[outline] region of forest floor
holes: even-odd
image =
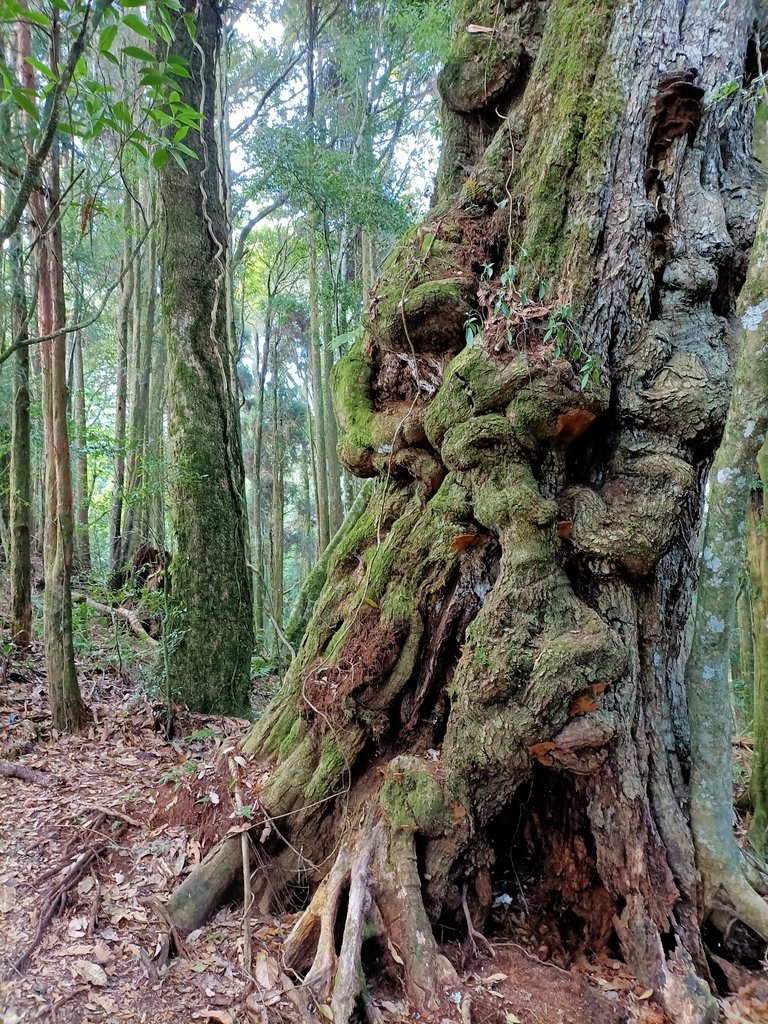
[[[185,954],[166,961],[167,928],[161,904],[201,858],[210,839],[204,823],[214,814],[241,823],[218,769],[227,750],[237,757],[237,742],[250,727],[247,721],[179,712],[173,741],[166,740],[158,726],[144,673],[127,637],[89,616],[78,624],[78,672],[91,723],[79,736],[58,735],[50,727],[41,644],[23,656],[0,655],[0,1020],[5,1024],[40,1021],[62,1024],[113,1022],[264,1024],[325,1020],[296,995],[300,980],[282,972],[280,946],[297,915],[251,914],[254,984],[244,976],[242,905],[223,907],[209,925],[187,938]],[[651,992],[642,990],[619,962],[606,957],[583,958],[565,971],[525,929],[494,940],[494,959],[456,940],[443,948],[462,978],[433,1024],[665,1024]],[[753,982],[741,995],[723,1002],[723,1020],[739,1024],[768,1024],[768,990]],[[371,994],[386,1022],[426,1020],[410,1011],[392,978]],[[198,806],[177,798],[189,773],[211,780],[210,801]],[[257,707],[269,697],[269,684],[253,692]],[[0,592],[0,624],[6,621]]]

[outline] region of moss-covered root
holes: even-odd
[[[414,839],[416,833],[433,837],[444,835],[453,828],[441,785],[432,765],[417,757],[403,756],[394,759],[387,768],[380,794],[381,817],[344,841],[333,866],[285,942],[283,949],[285,966],[305,974],[304,985],[320,1003],[329,1003],[336,1024],[344,1024],[351,1018],[358,1000],[365,997],[365,982],[361,960],[362,941],[369,939],[380,943],[382,956],[392,955],[402,970],[405,992],[416,1009],[430,1012],[440,1007],[443,987],[456,983],[456,974],[448,961],[439,954],[424,904]],[[344,895],[348,893],[340,952],[336,952],[339,918]]]
[[[166,907],[167,912],[180,936],[185,937],[192,931],[206,923],[221,904],[227,892],[238,877],[242,877],[242,850],[239,836],[232,836],[214,848],[174,892]]]

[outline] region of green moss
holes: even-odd
[[[588,207],[603,182],[607,150],[625,102],[618,85],[601,67],[616,4],[614,0],[555,0],[550,10],[533,74],[545,82],[542,103],[532,114],[520,162],[520,173],[513,187],[517,198],[526,205],[526,221],[519,247],[532,257],[522,273],[523,284],[533,286],[542,280],[560,281],[565,260],[577,268],[580,262],[573,248],[591,244],[594,234],[581,223],[581,230],[575,230],[571,196],[580,208]]]
[[[395,832],[404,831],[419,832],[425,835],[437,835],[450,828],[450,816],[447,812],[443,787],[436,777],[434,768],[420,758],[403,755],[392,760],[386,768],[385,781],[380,792],[380,801],[384,816]]]
[[[412,587],[404,584],[399,584],[388,589],[381,603],[381,614],[382,620],[392,625],[409,621],[416,609],[417,596]]]
[[[346,465],[353,469],[365,466],[374,447],[373,435],[375,418],[371,402],[372,363],[363,351],[363,340],[359,339],[346,356],[339,360],[333,370],[333,394],[335,411],[342,431],[339,453]]]
[[[348,766],[348,762],[336,738],[332,736],[324,736],[320,743],[319,762],[305,789],[305,798],[314,799],[328,795],[335,789],[341,776]]]

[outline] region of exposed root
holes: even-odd
[[[492,958],[495,958],[495,952],[491,943],[474,925],[470,912],[467,900],[467,884],[465,883],[462,888],[462,906],[467,926],[468,935],[476,953],[479,952],[477,944],[480,943]]]
[[[424,908],[412,834],[404,832],[393,833],[381,822],[342,847],[333,866],[283,946],[285,966],[299,971],[307,969],[304,984],[319,1002],[329,1002],[335,1024],[347,1024],[361,999],[364,1017],[373,1024],[382,1019],[376,1007],[366,997],[361,953],[364,937],[376,937],[402,971],[406,994],[418,1010],[438,1009],[442,986],[456,983],[456,974],[449,962],[438,953],[431,927]],[[341,948],[336,952],[337,919],[344,894],[348,894]]]
[[[768,942],[768,905],[751,884],[746,875],[739,870],[732,871],[725,869],[719,872],[719,888],[725,895],[725,901],[719,893],[713,894],[713,907],[722,910],[741,921],[755,932],[764,940]]]

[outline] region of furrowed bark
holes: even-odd
[[[530,863],[543,904],[569,908],[587,947],[616,944],[634,973],[679,1024],[715,1020],[699,917],[701,895],[685,785],[691,750],[682,671],[703,483],[725,423],[735,353],[735,301],[744,279],[761,187],[749,149],[752,111],[740,105],[727,120],[709,98],[724,81],[744,79],[754,14],[750,3],[522,2],[502,11],[482,0],[461,5],[450,57],[440,79],[446,133],[437,206],[386,260],[360,340],[334,370],[342,462],[359,477],[382,477],[381,489],[336,550],[310,624],[284,683],[247,740],[245,750],[272,768],[259,797],[286,842],[270,845],[272,890],[300,868],[318,893],[339,849],[355,859],[378,828],[382,854],[370,860],[371,919],[398,951],[407,992],[417,1005],[433,1007],[444,998],[430,922],[464,922],[464,893],[472,921],[482,921],[492,903],[494,862],[509,853],[510,821],[521,838],[510,854]],[[311,901],[301,929],[322,943],[321,915]],[[467,344],[467,319],[482,327]],[[494,26],[493,35],[466,30],[472,25]],[[355,943],[357,916],[346,917]]]
[[[226,250],[229,243],[224,205],[221,201],[215,117],[221,19],[217,8],[206,0],[195,8],[197,31],[194,43],[180,15],[176,14],[173,52],[190,62],[191,77],[183,80],[183,100],[204,114],[200,133],[191,132],[186,140],[198,156],[185,171],[170,159],[160,171],[162,305],[168,345],[168,420],[170,460],[169,488],[171,520],[174,528],[172,626],[180,640],[170,653],[170,691],[196,711],[243,712],[248,706],[251,655],[253,646],[252,582],[247,560],[249,543],[234,357],[228,343]]]

